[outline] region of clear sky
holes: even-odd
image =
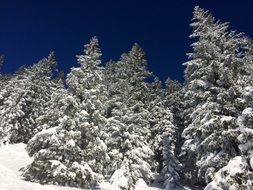
[[[135,41],[139,43],[147,54],[149,69],[164,81],[169,76],[182,82],[183,80],[183,68],[182,64],[187,60],[186,53],[191,50],[189,46],[191,42],[188,37],[191,32],[190,23],[194,6],[198,5],[203,8],[211,11],[213,15],[223,21],[230,21],[232,30],[233,29],[243,32],[253,37],[253,0],[0,0],[0,53],[5,54],[6,62],[2,72],[13,72],[20,66],[25,64],[30,65],[47,56],[49,52],[55,49],[59,68],[68,72],[71,67],[77,65],[75,55],[83,53],[83,45],[87,43],[92,36],[98,36],[103,55],[101,59],[105,62],[111,59],[118,60],[121,54],[129,50]]]

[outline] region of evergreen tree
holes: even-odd
[[[251,189],[252,185],[253,176],[252,171],[253,166],[252,151],[253,150],[252,143],[253,136],[252,129],[253,113],[252,109],[253,105],[253,87],[252,73],[253,69],[252,44],[252,40],[246,37],[243,42],[243,51],[241,54],[243,61],[238,69],[241,74],[237,77],[239,78],[236,82],[236,88],[241,92],[241,96],[236,99],[237,110],[239,113],[237,119],[237,123],[239,127],[239,133],[237,139],[239,143],[238,147],[240,151],[240,156],[235,156],[237,157],[231,159],[228,164],[215,173],[213,181],[207,185],[206,189],[224,189],[232,187],[238,189]]]
[[[56,66],[56,62],[54,52],[31,67],[22,67],[13,75],[0,74],[0,144],[21,142],[28,143],[26,149],[29,155],[34,158],[33,162],[23,169],[23,177],[27,180],[44,184],[53,184],[84,188],[93,188],[98,185],[101,180],[105,180],[122,189],[133,189],[140,180],[149,185],[155,180],[164,185],[165,189],[184,189],[185,185],[193,188],[209,190],[236,189],[246,190],[252,188],[253,174],[253,125],[253,41],[244,34],[229,30],[229,25],[217,20],[207,11],[195,6],[192,25],[193,33],[189,36],[198,40],[192,44],[193,52],[188,54],[189,60],[185,64],[185,86],[168,78],[163,89],[161,81],[147,69],[147,62],[144,51],[138,44],[134,44],[129,52],[123,54],[118,62],[109,61],[104,69],[101,65],[101,53],[96,36],[85,46],[83,55],[76,56],[80,67],[72,68],[65,81],[63,72],[59,72],[57,76],[53,79],[53,72]],[[0,68],[3,63],[3,56],[0,56]]]
[[[5,85],[9,84],[8,83],[8,81],[10,81],[12,79],[13,75],[9,74],[5,74],[1,72],[0,73],[0,91],[3,91],[5,89]],[[4,64],[4,55],[0,55],[0,70]]]
[[[168,107],[165,107],[165,103],[163,100],[156,98],[158,101],[151,111],[150,119],[152,119],[152,123],[151,128],[153,133],[153,137],[156,146],[155,146],[154,150],[160,163],[161,169],[160,171],[161,175],[161,179],[166,189],[177,188],[181,187],[181,180],[179,174],[181,169],[181,165],[178,160],[176,152],[176,146],[178,138],[178,129],[175,123],[174,117]]]
[[[176,80],[173,80],[169,78],[168,77],[166,81],[165,82],[166,88],[166,92],[169,96],[170,95],[174,93],[178,92],[182,89],[182,85]]]
[[[215,172],[228,163],[229,159],[235,157],[238,153],[238,142],[236,138],[238,134],[238,126],[236,122],[236,116],[237,114],[235,101],[240,95],[234,84],[238,80],[238,76],[241,74],[238,69],[243,60],[240,54],[241,38],[242,35],[234,32],[228,32],[228,23],[222,23],[218,21],[209,13],[198,7],[194,9],[194,22],[190,25],[194,28],[191,37],[197,37],[199,40],[192,45],[194,52],[188,55],[191,60],[186,63],[186,72],[185,100],[186,110],[184,114],[185,123],[186,127],[182,135],[186,139],[182,148],[181,156],[185,165],[185,172],[191,182],[203,185],[211,181]]]
[[[56,118],[59,120],[52,122],[48,122],[53,126],[36,134],[28,143],[26,150],[28,151],[29,155],[34,157],[34,161],[24,169],[23,174],[22,174],[25,179],[33,182],[38,182],[44,184],[52,184],[77,187],[87,188],[96,186],[98,181],[102,180],[102,176],[92,171],[85,159],[85,153],[83,145],[82,131],[81,129],[89,126],[88,119],[88,114],[85,110],[80,111],[80,103],[72,96],[63,91],[63,93],[59,100],[56,96],[55,98],[58,103],[52,111],[55,115],[51,119]],[[82,121],[78,120],[82,115]],[[51,113],[48,113],[51,117]]]
[[[107,100],[107,92],[106,87],[104,84],[104,68],[100,66],[101,62],[100,57],[102,55],[98,46],[98,41],[96,37],[94,37],[89,44],[85,45],[84,55],[77,56],[78,62],[81,66],[80,68],[74,68],[68,76],[67,79],[67,84],[69,88],[70,93],[72,93],[80,100],[81,104],[81,109],[86,110],[89,115],[88,121],[91,125],[83,129],[84,131],[82,138],[83,138],[83,143],[85,154],[89,164],[95,172],[103,174],[105,173],[104,168],[108,161],[107,148],[104,142],[106,135],[104,132],[106,123],[105,112],[106,108],[105,103]]]
[[[4,61],[4,55],[0,55],[0,69],[3,65]]]
[[[250,161],[251,157],[253,156],[252,153],[253,148],[251,144],[252,144],[253,136],[252,130],[253,112],[253,74],[252,76],[253,68],[253,61],[252,50],[253,52],[252,40],[248,39],[247,40],[247,45],[245,51],[245,55],[244,60],[245,66],[244,71],[245,69],[245,75],[241,75],[240,80],[238,80],[237,85],[241,92],[241,96],[237,99],[238,109],[239,110],[241,111],[237,119],[238,124],[240,127],[240,134],[238,137],[239,143],[239,148],[241,152],[242,155],[246,157],[246,160]]]
[[[34,162],[25,169],[23,175],[26,179],[42,183],[66,185],[71,186],[86,188],[94,187],[103,178],[104,166],[108,156],[106,152],[107,148],[103,141],[104,135],[103,131],[105,120],[103,116],[104,111],[103,106],[103,102],[106,98],[103,83],[103,68],[99,67],[101,54],[98,46],[98,42],[97,38],[92,38],[90,43],[85,46],[84,55],[78,56],[78,62],[81,66],[77,68],[73,68],[67,78],[68,91],[64,94],[64,90],[56,94],[55,97],[51,110],[41,121],[44,120],[46,125],[51,124],[50,128],[41,132],[36,135],[28,142],[27,149],[29,155],[35,157]],[[51,122],[47,122],[47,117],[51,117]],[[55,117],[56,121],[53,120]]]
[[[145,80],[150,76],[150,72],[146,69],[147,65],[144,52],[136,43],[128,54],[123,54],[120,61],[116,63],[111,62],[107,64],[106,72],[111,74],[107,81],[113,82],[109,91],[110,99],[108,106],[108,115],[109,117],[106,129],[107,129],[107,134],[111,135],[107,138],[106,142],[113,167],[112,171],[116,169],[110,180],[113,183],[123,188],[133,188],[138,179],[143,178],[146,183],[150,184],[154,178],[155,169],[157,165],[154,161],[154,152],[150,147],[148,142],[151,134],[148,120],[149,112],[145,106],[145,102],[148,98],[147,89],[148,89],[148,85]],[[121,177],[118,180],[116,176]]]
[[[1,122],[2,136],[4,136],[5,140],[13,143],[22,142],[26,142],[36,133],[40,130],[36,122],[37,118],[44,113],[45,109],[46,102],[49,101],[51,92],[51,82],[52,70],[56,67],[56,63],[53,52],[47,59],[43,59],[38,63],[27,69],[20,71],[6,84],[4,88],[1,92],[2,103],[1,110]]]
[[[161,172],[161,175],[165,185],[166,189],[183,189],[181,176],[182,164],[180,163],[178,158],[182,142],[181,134],[183,129],[182,116],[181,114],[183,109],[181,104],[182,100],[182,86],[178,81],[172,80],[169,78],[165,81],[166,87],[164,93],[163,104],[166,110],[170,110],[171,119],[165,118],[161,120],[173,123],[166,130],[167,136],[163,140],[163,168]]]

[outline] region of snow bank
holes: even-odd
[[[33,183],[22,180],[20,169],[20,168],[24,167],[32,162],[32,159],[30,158],[25,150],[25,144],[21,143],[19,144],[10,145],[2,146],[0,148],[0,189],[3,190],[79,190],[81,189],[67,187],[63,187],[50,185],[43,185],[35,183]]]
[[[2,146],[0,148],[0,190],[81,190],[77,188],[66,187],[51,185],[42,185],[37,183],[33,183],[26,181],[22,180],[20,169],[21,168],[26,166],[32,162],[33,160],[34,159],[30,158],[25,150],[25,144],[21,143],[17,144],[13,144]],[[160,188],[152,187],[147,187],[145,183],[145,182],[139,180],[136,186],[136,190],[146,189],[149,190],[157,190]],[[97,189],[106,190],[117,190],[108,182],[102,182],[99,187],[95,188]],[[71,141],[70,144],[72,144]]]
[[[206,186],[204,190],[218,190],[227,189],[231,190],[246,189],[251,189],[252,185],[252,181],[251,181],[249,176],[252,176],[251,172],[248,170],[248,166],[246,162],[241,156],[237,156],[229,161],[229,163],[224,167],[219,170],[219,171],[215,173],[214,180]]]

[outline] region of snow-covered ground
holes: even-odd
[[[0,147],[0,190],[81,190],[77,188],[64,187],[52,185],[42,185],[37,183],[33,183],[22,180],[19,169],[26,166],[27,165],[32,162],[32,160],[27,154],[24,148],[25,148],[26,145],[22,143],[18,144],[8,145]],[[105,190],[117,190],[113,187],[109,185],[111,184],[105,182],[103,183],[102,183],[98,189]],[[145,186],[145,184],[139,183],[139,185],[135,188],[138,190],[146,190],[148,189],[157,190],[160,188],[153,188]]]

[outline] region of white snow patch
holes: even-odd
[[[223,116],[221,119],[222,124],[224,122],[229,122],[234,119],[233,117],[229,116]]]
[[[204,190],[210,190],[217,189],[221,190],[221,188],[217,185],[221,182],[225,183],[228,182],[231,177],[235,176],[244,172],[242,168],[245,167],[244,163],[241,156],[237,156],[230,160],[228,164],[224,167],[222,168],[217,172],[215,174],[214,180],[206,186]],[[230,189],[232,190],[236,189],[235,188],[231,186]],[[226,173],[226,175],[223,174]]]
[[[76,146],[75,145],[75,143],[73,139],[72,139],[67,142],[67,146],[72,147]]]
[[[253,170],[253,155],[250,159],[250,165]]]
[[[112,188],[116,190],[120,190],[120,188],[127,188],[128,186],[128,179],[129,178],[125,177],[124,173],[125,175],[125,167],[123,167],[115,171],[110,180],[111,185],[112,183]]]
[[[37,183],[33,183],[26,181],[22,180],[20,169],[21,168],[26,166],[32,162],[32,158],[30,158],[25,150],[25,144],[21,143],[17,144],[13,144],[0,147],[0,189],[3,190],[79,190],[81,189],[66,187],[50,185],[42,185]]]
[[[75,188],[67,187],[52,185],[43,185],[22,180],[21,172],[19,170],[24,167],[30,164],[34,159],[30,158],[25,150],[26,145],[22,143],[15,144],[5,145],[0,147],[0,190],[80,190],[80,188]],[[104,181],[95,189],[108,190],[118,190],[117,186],[114,186],[108,182]],[[148,187],[140,180],[137,184],[135,189],[138,190],[146,189],[149,190],[158,190],[162,188],[154,187]],[[126,183],[124,177],[120,179],[121,171],[118,171],[114,176],[114,182]],[[49,160],[53,165],[57,165],[60,163],[55,160]]]
[[[242,163],[242,157],[240,156],[238,156],[234,158],[229,161],[228,165],[223,168],[223,170],[227,170],[231,176],[235,176],[237,173],[241,173],[242,170],[241,169],[243,161]]]
[[[252,114],[253,110],[252,108],[245,108],[242,113],[242,115],[247,115]]]
[[[145,190],[149,188],[145,181],[141,178],[136,182],[135,189],[138,190]]]
[[[83,110],[79,113],[84,117],[88,117],[89,115],[87,111]]]

